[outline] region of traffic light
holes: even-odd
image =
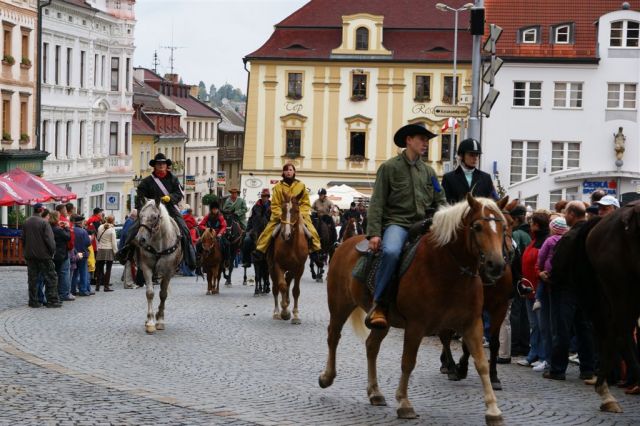
[[[500,93],[499,91],[493,88],[495,80],[495,76],[502,66],[504,61],[496,56],[496,44],[504,30],[502,28],[494,24],[490,24],[490,34],[483,47],[484,51],[491,54],[491,59],[490,64],[483,74],[482,80],[491,86],[486,98],[481,102],[480,112],[488,117],[489,117],[491,108],[497,99]]]

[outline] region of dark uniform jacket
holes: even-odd
[[[476,168],[472,175],[471,187],[468,183],[461,166],[458,166],[454,171],[446,173],[443,177],[442,182],[442,186],[446,195],[447,203],[454,204],[462,200],[468,192],[472,192],[472,195],[476,197],[484,197],[498,199],[491,177],[488,173],[482,171]]]
[[[49,223],[37,214],[27,218],[23,226],[23,233],[22,238],[24,242],[24,257],[28,260],[52,260],[56,248],[53,231]]]
[[[167,209],[170,215],[175,219],[178,217],[182,221],[182,215],[178,212],[176,208],[171,206],[177,206],[183,197],[183,193],[179,181],[171,172],[167,172],[167,175],[163,178],[158,179],[162,182],[169,193],[171,200],[167,205]],[[137,187],[137,194],[136,207],[139,211],[144,206],[145,202],[145,198],[150,199],[160,199],[165,195],[156,183],[151,175],[143,179]]]

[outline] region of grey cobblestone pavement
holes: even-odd
[[[145,335],[146,299],[143,289],[124,290],[118,280],[121,268],[114,269],[115,292],[64,303],[63,309],[31,309],[26,306],[26,270],[22,268],[0,268],[0,424],[187,424],[276,425],[299,424],[356,425],[373,424],[484,424],[484,407],[479,379],[473,369],[466,381],[450,382],[439,371],[440,344],[430,337],[423,342],[410,386],[410,396],[420,419],[413,421],[396,420],[394,395],[400,372],[402,332],[394,329],[383,344],[379,358],[379,383],[390,405],[386,407],[371,407],[366,397],[366,360],[364,346],[347,325],[338,351],[338,376],[332,388],[319,389],[317,381],[326,359],[326,328],[328,321],[325,285],[313,282],[307,275],[303,278],[300,303],[302,325],[272,320],[273,297],[253,297],[253,286],[240,286],[238,270],[231,288],[222,287],[220,296],[205,296],[206,284],[193,278],[175,277],[167,303],[167,329],[152,336]],[[576,366],[569,366],[566,383],[545,380],[529,369],[513,364],[499,367],[504,389],[496,394],[506,424],[637,424],[640,419],[640,397],[624,395],[619,389],[612,390],[626,412],[616,415],[598,412],[599,398],[591,388],[580,383]]]

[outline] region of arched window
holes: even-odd
[[[369,31],[366,27],[361,27],[356,30],[356,50],[368,50],[369,42]]]
[[[611,23],[610,40],[610,47],[631,47],[635,48],[639,47],[640,29],[640,23],[636,21],[621,20],[623,21],[615,21]]]

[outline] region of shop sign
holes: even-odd
[[[104,191],[104,183],[96,183],[98,184],[93,184],[91,187],[91,191],[92,193],[96,192],[100,192]]]
[[[196,179],[194,175],[189,175],[185,176],[185,190],[188,191],[195,191],[196,187]]]
[[[612,195],[616,195],[617,185],[616,180],[600,180],[596,181],[583,181],[583,194],[590,194],[599,189],[604,190],[607,194]]]
[[[218,171],[217,174],[217,184],[223,186],[227,185],[226,184],[226,171]]]

